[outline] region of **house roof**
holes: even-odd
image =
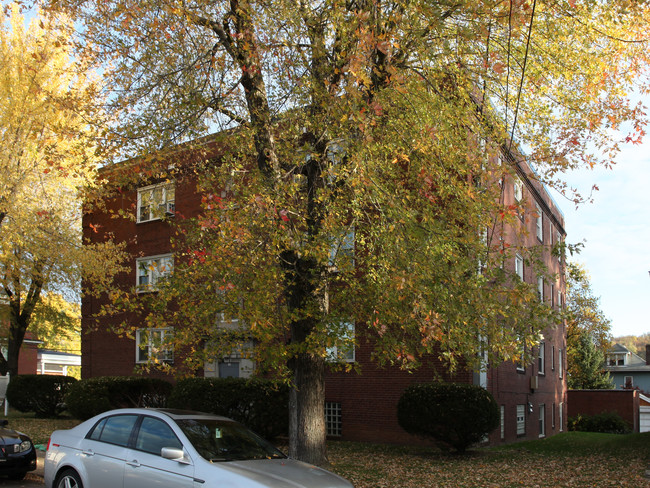
[[[611,373],[621,372],[619,373],[627,372],[646,372],[650,373],[650,365],[646,364],[646,360],[638,355],[632,352],[623,345],[616,343],[607,351],[607,355],[619,355],[623,354],[628,355],[625,365],[608,365],[604,368]]]
[[[607,351],[607,354],[624,353],[630,353],[631,351],[624,346],[620,344],[616,343]]]

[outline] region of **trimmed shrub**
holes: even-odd
[[[491,394],[483,388],[473,385],[436,382],[412,385],[405,390],[398,403],[398,420],[401,427],[409,433],[433,439],[442,448],[453,448],[462,453],[472,445],[479,442],[488,434],[499,425],[500,418],[498,406]]]
[[[610,412],[605,412],[591,416],[584,416],[580,415],[568,419],[569,430],[587,432],[621,434],[626,434],[631,431],[628,424],[618,413]]]
[[[64,401],[67,393],[72,386],[77,382],[76,378],[67,376],[39,375],[18,375],[10,379],[6,394],[7,400],[12,407],[22,412],[34,412],[37,417],[46,418],[58,417],[66,408]]]
[[[258,434],[267,438],[273,438],[288,433],[288,407],[289,391],[287,385],[279,385],[272,381],[259,378],[246,379],[240,378],[189,378],[176,383],[167,405],[173,408],[187,409],[206,412],[228,417],[245,425]]]
[[[69,390],[66,401],[70,414],[76,418],[84,420],[105,411],[117,408],[144,407],[164,407],[173,387],[171,383],[162,379],[145,377],[97,377],[79,381]]]

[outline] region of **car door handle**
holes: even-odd
[[[137,460],[133,460],[131,461],[127,461],[126,464],[135,467],[140,467],[141,465]]]
[[[84,450],[83,449],[82,454],[89,456],[94,456],[95,452],[91,449],[88,450]]]

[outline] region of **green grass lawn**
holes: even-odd
[[[645,478],[645,472],[650,465],[650,433],[621,435],[568,432],[553,437],[492,448],[475,449],[464,456],[443,453],[433,448],[399,446],[346,442],[332,442],[328,444],[330,469],[351,480],[357,488],[523,488],[604,488],[613,487],[650,488],[650,479]],[[80,422],[70,419],[36,419],[21,415],[9,415],[9,426],[31,436],[35,444],[46,444],[52,430],[70,428]]]

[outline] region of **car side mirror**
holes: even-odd
[[[183,449],[167,447],[163,447],[161,450],[161,456],[165,459],[176,461],[183,464],[190,464],[190,461],[186,457]]]

